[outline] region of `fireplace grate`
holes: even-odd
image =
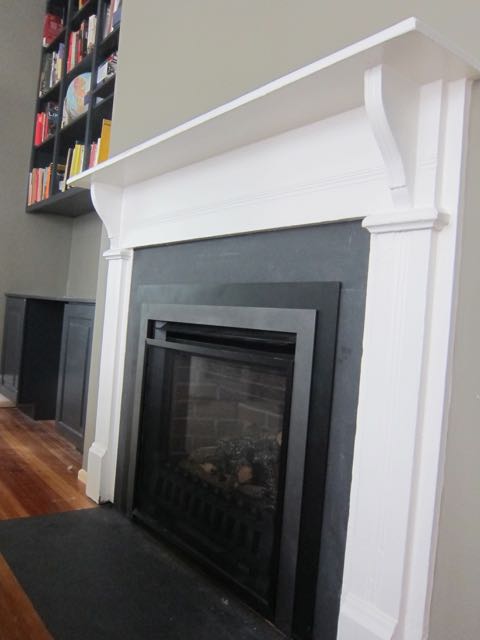
[[[271,569],[271,550],[273,545],[275,512],[273,507],[266,509],[264,504],[259,505],[257,501],[212,485],[195,474],[170,463],[164,463],[157,471],[156,492],[156,512],[154,516],[165,523],[169,520],[175,522],[174,528],[188,546],[191,546],[239,581],[243,586],[247,586],[254,592],[267,598]]]

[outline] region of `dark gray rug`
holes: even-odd
[[[278,640],[284,637],[270,625],[195,568],[190,566],[143,530],[110,507],[101,508],[0,522],[0,550],[39,614],[56,640]]]

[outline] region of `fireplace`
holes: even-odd
[[[203,287],[203,296],[215,304],[142,304],[138,349],[134,427],[129,469],[128,511],[132,517],[190,556],[216,576],[227,582],[241,597],[287,633],[303,640],[312,636],[322,530],[322,508],[326,469],[340,284],[330,283],[269,283],[233,284],[228,287],[229,307],[223,304],[222,286]],[[305,301],[305,308],[295,307],[300,295]],[[177,286],[177,293],[189,288]],[[316,395],[312,403],[310,391]]]
[[[314,638],[353,640],[419,639],[427,636],[449,407],[452,344],[464,196],[465,145],[470,101],[470,79],[478,77],[478,67],[418,20],[412,17],[157,136],[70,180],[71,185],[91,188],[92,199],[109,235],[108,268],[95,439],[89,450],[87,494],[97,501],[114,500],[121,509],[133,504],[135,468],[142,389],[143,370],[136,365],[144,360],[148,321],[210,325],[208,319],[193,321],[158,314],[155,304],[236,306],[227,287],[236,282],[342,282],[327,471],[316,513],[322,521],[320,563],[311,564],[310,585],[317,579]],[[307,530],[302,510],[294,537],[281,527],[274,620],[284,628],[302,619],[300,594],[298,566],[309,566],[301,557]],[[330,227],[341,227],[352,221],[371,239],[365,262],[351,248],[351,238],[345,237],[341,254],[331,255]],[[278,255],[266,252],[264,237],[304,227],[301,247],[283,246],[277,253],[284,259],[279,269],[271,268]],[[290,470],[316,467],[307,459],[290,465],[291,419],[283,507],[287,506],[289,486],[301,488],[304,502],[310,483],[288,483]],[[156,244],[170,260],[148,273],[140,257]],[[211,238],[220,248],[202,253],[186,274],[185,246],[209,244]],[[300,299],[290,304],[247,300],[246,307],[314,309]],[[296,563],[294,573],[282,570],[282,545],[291,544]],[[355,309],[344,304],[352,290],[344,271],[359,276]],[[250,235],[255,251],[239,252],[234,240]],[[327,387],[320,385],[311,394],[310,414],[319,400]],[[207,286],[214,279],[221,293],[213,301]],[[215,271],[205,279],[197,277],[218,258]],[[193,297],[182,287],[198,287]],[[313,366],[312,386],[320,379]]]

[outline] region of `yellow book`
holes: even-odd
[[[70,177],[71,177],[79,173],[81,169],[81,143],[76,143],[74,148],[72,160],[72,165],[70,173]]]
[[[76,168],[78,152],[78,144],[75,144],[73,149],[72,156],[70,171],[69,176],[70,177],[74,176],[76,172]]]
[[[99,144],[98,159],[98,163],[102,162],[108,159],[109,155],[110,137],[111,124],[111,120],[104,119],[102,122],[102,126],[100,140]]]

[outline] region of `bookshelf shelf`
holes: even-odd
[[[96,8],[96,4],[95,0],[89,0],[82,8],[75,12],[71,19],[70,23],[74,28],[78,27],[83,20],[94,12]]]
[[[117,75],[113,74],[104,79],[102,82],[98,83],[96,87],[92,90],[92,97],[94,98],[99,97],[106,98],[113,94],[115,84],[116,76]]]
[[[119,37],[119,33],[120,29],[119,26],[112,31],[100,42],[99,47],[99,51],[100,55],[107,55],[113,51],[118,48]]]
[[[59,134],[60,137],[63,138],[79,137],[81,135],[82,131],[85,126],[88,115],[88,110],[86,112],[80,115],[73,120],[61,127]]]
[[[114,93],[112,92],[101,99],[103,100],[93,106],[93,110],[97,113],[101,112],[103,110],[107,109],[111,109],[113,100],[114,98]]]
[[[100,66],[118,51],[121,7],[121,0],[46,0],[44,39],[41,51],[39,85],[44,91],[37,99],[31,153],[26,212],[31,213],[48,213],[74,217],[93,210],[90,196],[86,197],[84,190],[73,188],[65,188],[66,179],[72,174],[86,170],[97,156],[100,138],[106,121],[108,125],[112,117],[115,81],[110,75],[97,86],[97,73]],[[90,91],[87,84],[82,86],[83,79],[76,81],[77,76],[90,72]],[[64,111],[70,114],[70,121],[61,127]],[[81,109],[80,101],[85,99],[85,112],[72,119]],[[105,140],[100,148],[105,154]],[[39,144],[34,144],[42,137],[46,138]],[[45,90],[53,80],[54,85]],[[89,157],[92,149],[92,162]]]
[[[93,58],[93,54],[88,54],[69,71],[65,75],[65,81],[67,84],[78,75],[85,72],[90,70],[92,64]]]
[[[53,144],[55,140],[55,135],[51,135],[44,140],[39,144],[34,146],[35,151],[42,151],[46,150],[50,147],[53,147]]]
[[[44,213],[60,215],[71,217],[77,217],[93,210],[93,206],[89,192],[79,188],[71,188],[64,192],[59,192],[48,198],[26,208],[27,213]]]
[[[59,81],[46,92],[40,96],[39,95],[38,102],[43,103],[57,99],[58,99],[61,83],[61,81]]]

